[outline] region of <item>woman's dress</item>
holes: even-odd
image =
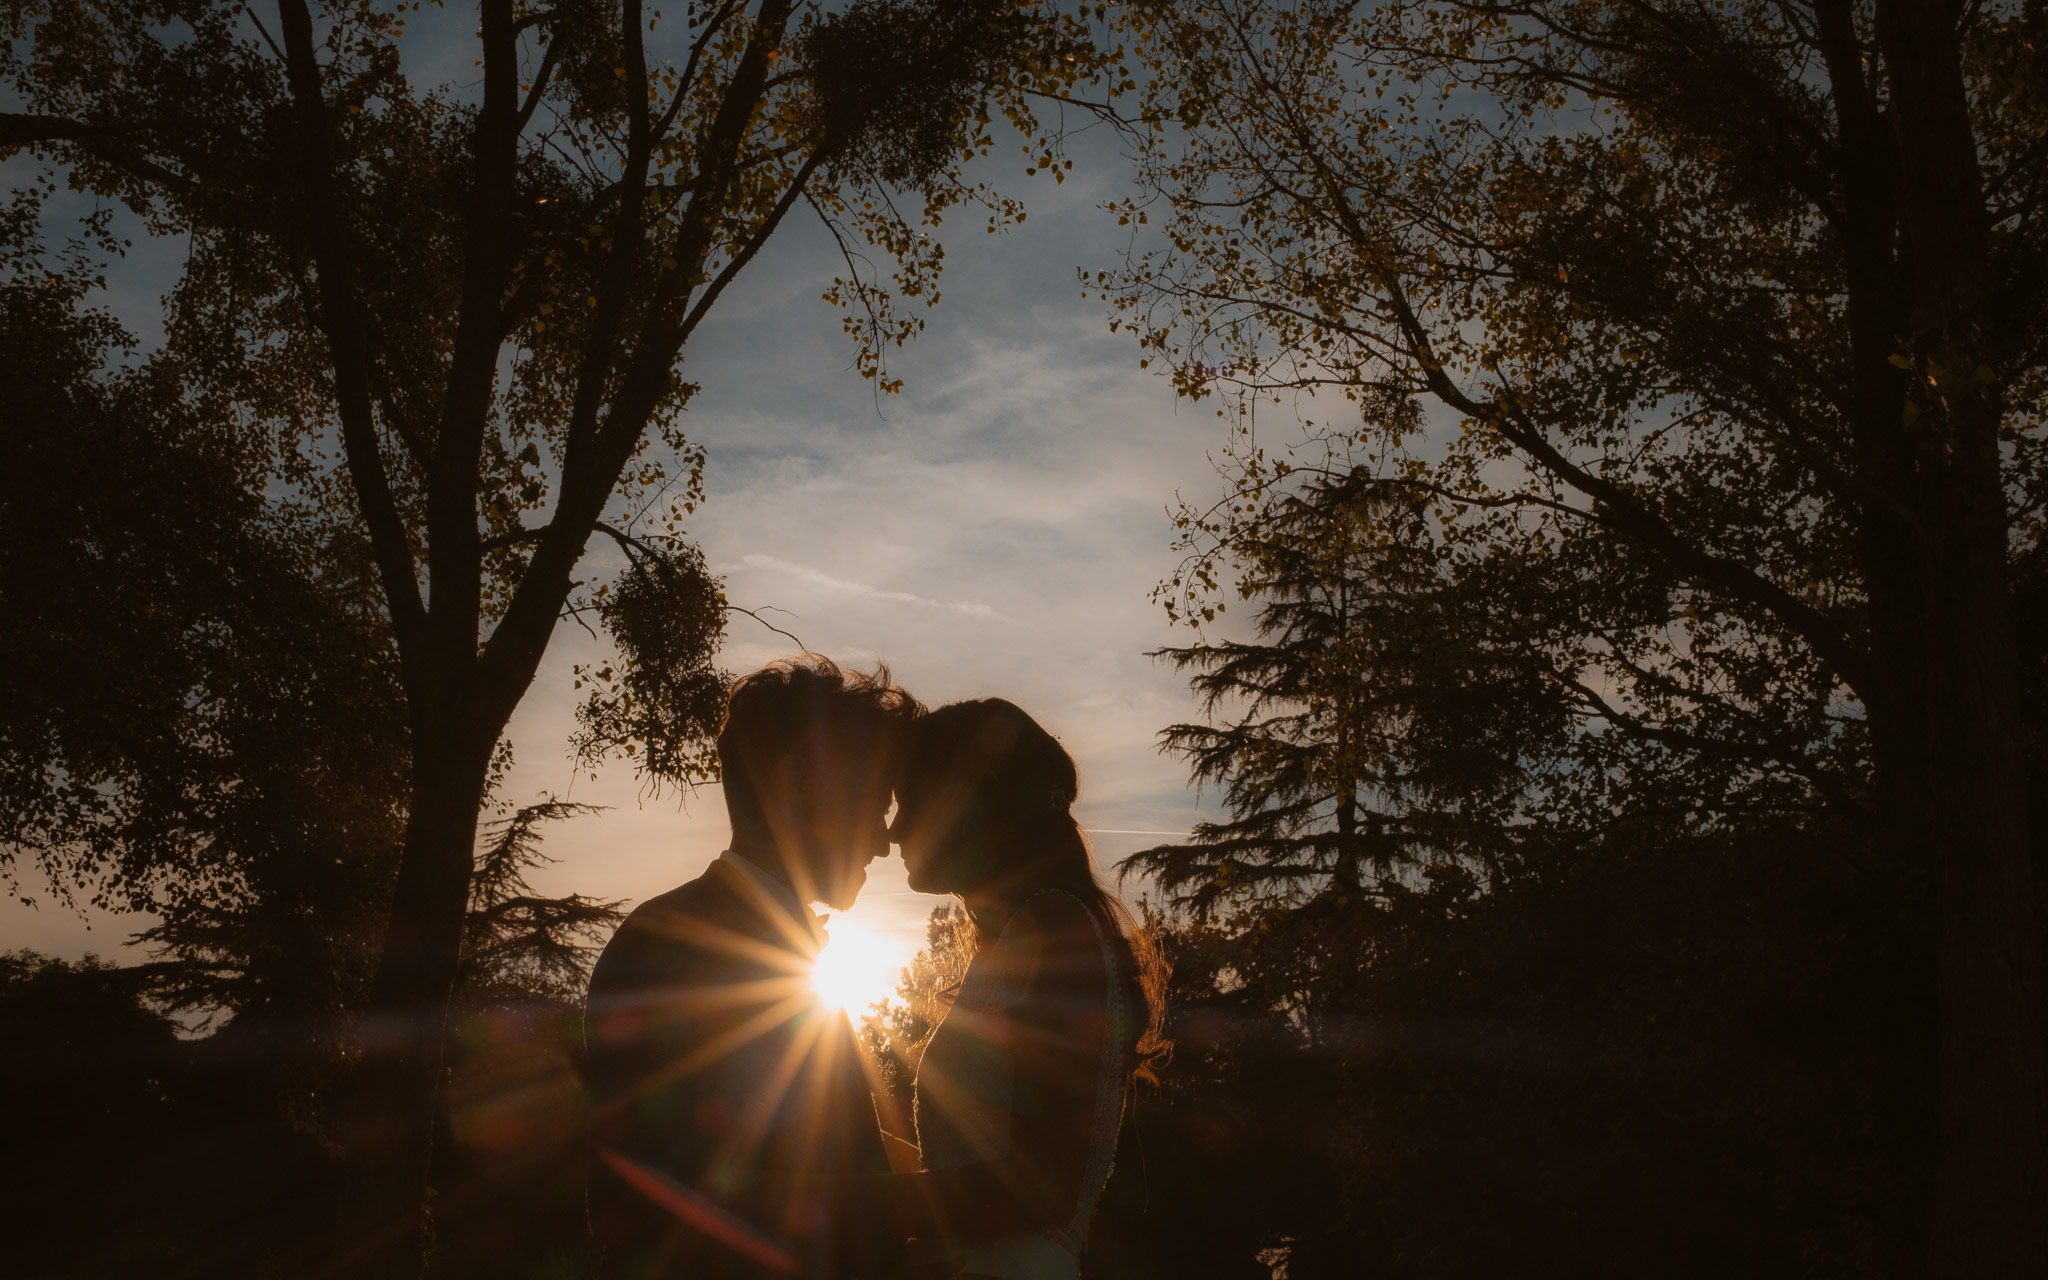
[[[916,1121],[923,1165],[932,1173],[1004,1160],[1015,1178],[1032,1178],[1031,1161],[1020,1158],[1019,1132],[1027,1125],[1079,1123],[1074,1107],[1087,1109],[1086,1153],[1067,1219],[1058,1226],[990,1238],[916,1242],[914,1256],[945,1263],[953,1275],[993,1277],[997,1280],[1077,1280],[1080,1254],[1112,1166],[1132,1056],[1135,1014],[1109,924],[1077,897],[1062,890],[1046,890],[1026,903],[1018,917],[1053,893],[1080,905],[1094,928],[1104,1006],[1095,1009],[1049,1008],[1046,991],[1028,989],[1019,960],[1018,918],[976,956],[961,984],[957,998],[925,1050],[916,1082]],[[1053,1100],[1033,1085],[1047,1056],[1068,1056],[1070,1063],[1091,1052],[1096,1060],[1092,1096],[1068,1089]],[[1095,1044],[1059,1043],[1046,1026],[1100,1026]],[[1042,1115],[1048,1104],[1067,1114]]]

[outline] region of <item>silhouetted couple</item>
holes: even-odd
[[[926,711],[882,671],[867,677],[807,654],[744,677],[732,689],[718,743],[732,842],[702,876],[637,908],[608,946],[592,974],[587,1017],[588,1072],[601,1123],[589,1215],[605,1278],[990,1277],[1000,1280],[1071,1280],[1111,1167],[1126,1090],[1158,1026],[1120,909],[1096,881],[1074,817],[1075,764],[1052,736],[1013,704],[993,698]],[[961,897],[981,944],[916,1072],[914,1135],[885,1135],[847,1016],[817,1003],[809,972],[825,936],[807,903],[846,909],[892,841],[901,846],[912,888]]]

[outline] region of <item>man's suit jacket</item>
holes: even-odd
[[[893,1246],[848,1209],[848,1192],[858,1175],[888,1172],[868,1080],[845,1015],[818,1005],[810,984],[810,966],[824,938],[813,916],[783,884],[729,852],[697,879],[638,907],[620,928],[593,969],[586,1014],[587,1078],[595,1110],[596,1157],[590,1183],[590,1215],[600,1274],[610,1280],[794,1276],[826,1280],[879,1277],[894,1261]]]

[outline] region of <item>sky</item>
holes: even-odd
[[[1113,266],[1130,233],[1096,206],[1131,189],[1114,137],[1101,130],[1072,140],[1073,169],[1064,184],[1024,176],[1027,159],[1010,145],[971,173],[1025,199],[1027,221],[993,237],[966,211],[940,232],[947,251],[941,298],[925,333],[889,359],[904,391],[881,399],[856,372],[836,311],[817,297],[834,272],[836,253],[815,221],[792,221],[724,298],[686,353],[683,374],[704,387],[686,414],[686,430],[708,448],[707,499],[690,529],[736,604],[789,611],[766,616],[835,660],[865,666],[881,660],[927,705],[990,694],[1010,698],[1038,718],[1075,754],[1083,778],[1077,812],[1094,843],[1099,868],[1191,825],[1199,810],[1182,765],[1155,752],[1157,732],[1196,710],[1184,682],[1144,653],[1185,639],[1147,594],[1175,563],[1167,508],[1179,492],[1205,497],[1218,487],[1205,456],[1223,437],[1209,407],[1177,403],[1165,378],[1142,368],[1130,333],[1110,334],[1104,303],[1084,297],[1075,269]],[[579,775],[565,748],[577,698],[570,668],[606,651],[574,624],[564,624],[509,730],[516,758],[501,795],[516,804],[549,794],[607,808],[548,828],[546,849],[557,861],[534,878],[540,891],[639,901],[691,878],[724,847],[727,828],[719,789],[649,797],[624,761]],[[46,900],[37,910],[0,902],[0,947],[112,955],[146,920],[70,910]],[[894,857],[875,866],[859,904],[840,923],[892,966],[914,954],[935,899],[910,892]],[[112,281],[112,305],[146,337],[155,297],[175,279],[179,245],[142,243]],[[735,614],[720,664],[738,674],[794,649],[788,640]],[[610,574],[616,553],[594,542],[588,577]]]

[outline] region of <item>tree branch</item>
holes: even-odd
[[[526,569],[502,620],[485,643],[481,661],[487,680],[509,708],[530,679],[557,618],[572,571],[652,413],[672,388],[674,363],[705,306],[675,317],[675,304],[688,302],[690,280],[711,252],[719,216],[726,214],[743,147],[758,113],[768,66],[784,35],[794,0],[766,0],[754,20],[754,29],[698,150],[697,189],[677,236],[674,265],[654,283],[655,302],[641,326],[631,362],[600,428],[598,409],[610,384],[610,351],[588,348],[569,425],[557,513]],[[628,168],[640,175],[626,184],[622,227],[633,234],[615,238],[614,270],[640,269],[637,250],[651,140],[649,131],[635,130],[643,152],[628,157]],[[763,227],[707,293],[707,302],[757,250],[794,198],[786,193]],[[806,180],[815,163],[806,166],[792,190]]]
[[[1847,685],[1867,697],[1872,693],[1874,675],[1868,657],[1822,614],[1745,565],[1709,553],[1686,540],[1621,487],[1574,464],[1550,442],[1511,394],[1504,400],[1477,401],[1457,387],[1435,354],[1429,336],[1390,267],[1381,267],[1377,282],[1432,394],[1447,405],[1492,427],[1541,467],[1599,504],[1597,518],[1665,555],[1678,569],[1770,612],[1803,637]],[[1323,172],[1326,196],[1344,229],[1366,261],[1373,259],[1375,245],[1317,151],[1312,153]]]
[[[724,0],[719,9],[706,22],[697,40],[693,42],[675,93],[653,132],[652,141],[658,142],[667,134],[683,103],[687,100],[703,55],[716,34],[739,8],[744,0]]]
[[[737,275],[758,253],[799,198],[803,195],[809,179],[823,162],[824,154],[821,150],[808,158],[763,224],[707,287],[680,327],[678,334],[678,345],[687,340],[714,302]]]
[[[185,127],[176,122],[148,122],[130,125],[93,125],[62,117],[17,113],[0,113],[0,153],[42,143],[69,142],[87,145],[127,139],[158,129]],[[179,195],[191,195],[199,183],[125,147],[92,147],[97,158]]]
[[[543,53],[542,61],[536,71],[525,102],[518,111],[514,127],[515,135],[522,134],[543,98],[549,81],[558,62],[559,50],[558,40],[550,40]],[[525,24],[514,24],[516,29]]]
[[[1655,724],[1616,708],[1591,687],[1544,664],[1540,673],[1558,684],[1589,709],[1627,734],[1705,754],[1746,761],[1774,763],[1787,768],[1804,779],[1843,814],[1867,821],[1870,812],[1847,792],[1841,780],[1807,758],[1780,735],[1758,728],[1759,735],[1771,749],[1767,751],[1735,742],[1707,738]],[[1689,696],[1698,697],[1698,691],[1690,691]]]
[[[518,50],[510,0],[485,0],[479,13],[485,84],[473,131],[474,181],[466,212],[461,294],[455,335],[447,369],[440,423],[427,476],[427,545],[437,656],[452,672],[474,663],[481,610],[481,549],[477,518],[480,460],[499,370],[503,309],[514,257],[513,203],[517,169],[519,128]]]
[[[280,0],[281,25],[287,56],[287,80],[298,116],[302,214],[311,237],[318,274],[317,314],[328,341],[344,447],[352,485],[363,513],[397,639],[409,696],[423,695],[429,679],[423,663],[428,620],[417,582],[412,544],[389,484],[371,406],[368,341],[361,321],[345,233],[338,223],[332,183],[332,149],[320,72],[314,53],[311,18],[304,0]]]
[[[79,141],[129,136],[150,131],[159,126],[154,122],[146,122],[115,125],[95,125],[63,117],[22,113],[0,112],[0,147],[13,148],[46,141]]]
[[[745,614],[768,629],[791,640],[797,645],[800,651],[809,652],[808,646],[795,634],[766,621],[754,610],[727,603],[723,606],[727,612]]]

